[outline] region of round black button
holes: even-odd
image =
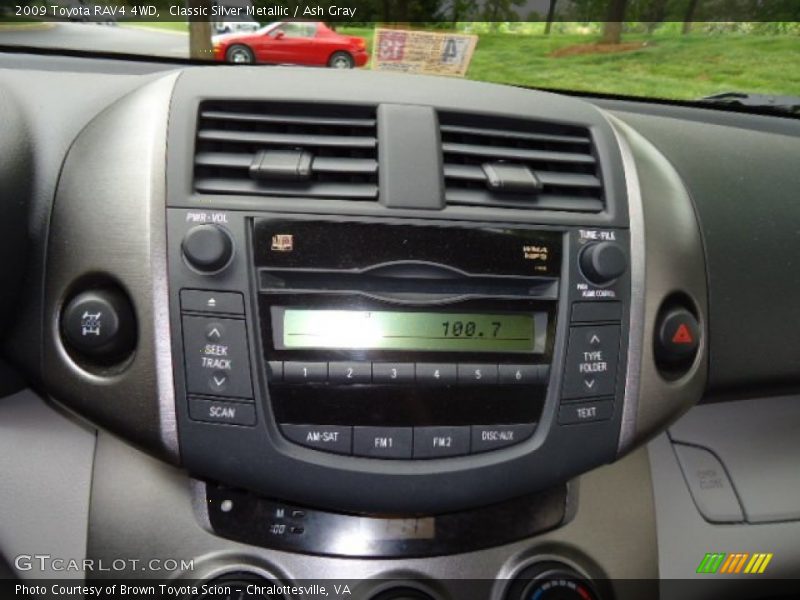
[[[673,308],[665,311],[659,316],[656,331],[656,354],[659,359],[671,363],[687,363],[692,361],[698,349],[701,335],[698,321],[692,313],[684,308]]]
[[[613,242],[598,242],[587,245],[580,254],[580,267],[583,274],[588,280],[596,284],[606,284],[620,277],[627,270],[627,259],[621,248]]]
[[[229,234],[217,225],[207,224],[195,226],[186,233],[182,242],[182,251],[189,264],[201,271],[210,273],[218,271],[227,265],[233,255],[233,242]]]
[[[74,297],[64,309],[61,319],[63,337],[68,346],[82,355],[107,361],[114,361],[133,351],[136,339],[136,328],[132,309],[126,297],[119,291],[111,289],[84,291]]]

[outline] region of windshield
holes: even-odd
[[[696,100],[716,95],[712,101],[751,106],[797,106],[800,86],[800,2],[771,0],[770,4],[705,0],[377,0],[309,5],[253,0],[195,0],[141,4],[124,0],[21,0],[21,4],[4,4],[0,18],[0,46],[65,51],[203,61],[214,64],[293,65],[322,68],[363,69],[441,75],[545,89],[672,100]]]

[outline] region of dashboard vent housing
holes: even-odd
[[[282,103],[213,100],[203,102],[199,109],[194,162],[194,189],[199,193],[377,201],[378,196],[378,177],[376,113],[375,107],[318,104]]]
[[[439,113],[446,200],[448,204],[472,205],[587,212],[600,212],[604,206],[604,190],[600,168],[590,130],[581,126],[458,113]]]

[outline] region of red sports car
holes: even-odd
[[[359,37],[342,35],[334,31],[322,22],[305,22],[287,21],[272,23],[252,33],[238,33],[215,36],[213,44],[214,56],[215,60],[233,63],[246,64],[259,63],[304,65],[309,66],[326,66],[334,68],[350,68],[364,66],[368,60],[365,40]]]

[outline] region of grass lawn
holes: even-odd
[[[188,33],[188,23],[185,21],[181,22],[167,21],[155,21],[131,22],[121,21],[120,24],[130,27],[137,27],[153,29],[159,29],[169,31],[174,31],[184,33]]]
[[[593,36],[555,34],[551,36],[498,33],[481,33],[467,76],[470,79],[556,89],[564,89],[679,99],[696,99],[702,96],[725,91],[739,91],[800,96],[800,35],[703,34],[677,35],[625,35],[623,41],[627,43],[639,42],[648,44],[638,49],[612,53],[591,53],[553,57],[552,52],[572,46],[590,44],[597,38]],[[341,32],[366,37],[371,44],[372,31],[368,29],[342,28]]]

